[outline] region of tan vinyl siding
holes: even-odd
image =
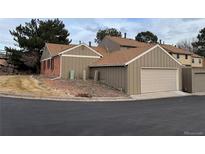
[[[109,51],[110,52],[116,51],[120,50],[120,45],[113,41],[107,38],[104,38],[100,44],[98,45],[102,47],[103,47]]]
[[[203,68],[192,68],[192,92],[205,92],[205,69]]]
[[[83,77],[83,70],[86,70],[87,77],[88,77],[89,71],[88,67],[89,65],[99,59],[97,58],[87,58],[71,57],[66,57],[62,56],[62,60],[61,73],[62,76],[60,76],[64,79],[68,79],[69,77],[69,72],[72,70],[76,71],[75,72],[75,78],[78,79],[82,79]]]
[[[100,56],[100,55],[96,53],[87,47],[83,45],[81,46],[80,46],[67,52],[63,53],[65,55],[79,55],[94,56]]]
[[[202,58],[198,58],[192,57],[193,60],[194,58],[194,63],[192,63],[192,67],[203,67],[203,59]],[[199,62],[201,59],[201,63]]]
[[[141,74],[140,75],[141,69],[141,68],[145,67],[154,68],[161,68],[165,69],[166,68],[170,69],[171,68],[175,68],[179,69],[179,89],[181,89],[181,66],[173,59],[169,56],[163,51],[158,47],[156,48],[155,48],[151,51],[140,58],[134,61],[128,65],[127,75],[128,83],[128,88],[127,86],[128,92],[128,94],[132,95],[141,93],[141,82],[140,78]]]
[[[177,54],[172,54],[173,57],[177,60],[184,65],[188,65],[191,66],[192,64],[192,59],[191,55],[187,55],[187,59],[186,60],[186,55],[180,54],[179,53],[179,58],[177,58]]]
[[[182,68],[182,90],[186,92],[192,93],[192,68]]]
[[[52,57],[51,56],[49,52],[46,47],[45,47],[42,54],[41,59],[42,60]]]
[[[90,76],[93,80],[94,76],[95,69],[99,71],[99,78],[100,82],[105,84],[116,89],[121,90],[125,92],[127,92],[127,67],[125,66],[120,66],[116,67],[112,66],[114,67],[96,67],[90,68]]]

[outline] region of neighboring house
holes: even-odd
[[[192,53],[184,49],[178,48],[174,46],[170,45],[162,44],[161,46],[167,51],[176,59],[185,66],[192,66]]]
[[[0,59],[6,59],[6,51],[2,50],[0,50]]]
[[[1,59],[0,57],[0,68],[5,67],[9,66],[8,65],[7,61],[5,60],[7,59]]]
[[[188,67],[190,68],[186,67],[188,68],[183,68],[182,71],[183,81],[182,79],[183,87],[183,91],[192,93],[199,92],[205,92],[205,70],[204,68],[196,67]]]
[[[4,59],[0,58],[0,75],[1,75],[4,74],[2,75],[6,74],[7,71],[8,73],[7,69],[8,71],[7,67],[8,69],[8,64],[6,60],[7,59]]]
[[[204,62],[204,58],[203,57],[196,54],[192,54],[192,67],[204,67],[203,62]]]
[[[84,44],[76,45],[65,45],[49,43],[46,43],[43,52],[41,59],[41,74],[43,74],[46,76],[54,78],[59,78],[68,79],[70,71],[73,70],[75,73],[75,78],[78,79],[82,79],[83,77],[83,71],[86,71],[86,76],[88,77],[89,68],[88,66],[92,63],[96,61],[103,56],[106,52],[103,48],[99,47],[91,47]]]

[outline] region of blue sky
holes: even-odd
[[[175,44],[179,41],[186,39],[192,39],[196,37],[200,29],[205,28],[205,19],[188,19],[190,18],[183,19],[169,18],[171,19],[165,18],[162,19],[158,18],[157,19],[151,18],[130,19],[124,18],[123,19],[117,18],[112,19],[108,18],[103,19],[101,18],[92,19],[86,18],[81,19],[79,18],[65,18],[67,19],[62,19],[70,33],[70,38],[72,39],[72,43],[77,43],[81,40],[82,42],[87,43],[90,41],[94,44],[94,41],[97,30],[109,27],[117,28],[119,30],[123,33],[126,32],[128,38],[135,38],[136,34],[142,31],[146,31],[148,30],[152,32],[158,36],[158,39],[160,39],[166,43]],[[19,18],[9,19],[4,18],[0,18],[0,49],[4,49],[4,46],[14,46],[14,42],[12,37],[8,31],[13,29],[20,24],[24,24],[26,22],[30,21],[30,19]]]

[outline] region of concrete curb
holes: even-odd
[[[140,101],[145,100],[143,101],[150,100],[165,99],[170,98],[174,98],[190,96],[198,96],[200,95],[196,95],[196,93],[184,95],[173,96],[157,97],[141,97],[140,95],[137,97],[131,97],[133,96],[127,97],[94,97],[90,98],[80,97],[70,97],[66,98],[50,97],[38,97],[30,95],[21,95],[4,93],[0,92],[0,97],[13,98],[23,99],[36,100],[58,101],[67,102],[65,101],[72,102],[116,102],[114,101],[121,102]],[[205,93],[204,94],[205,96]]]
[[[80,102],[106,102],[123,101],[133,101],[134,99],[130,97],[127,98],[123,97],[94,97],[90,98],[80,97],[73,97],[65,98],[49,97],[38,97],[30,95],[22,95],[12,94],[12,95],[5,93],[0,93],[0,97],[13,98],[24,99],[35,100],[39,100],[56,101],[65,101],[63,102],[67,101]]]

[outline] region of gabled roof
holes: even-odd
[[[94,47],[92,46],[91,48],[99,53],[104,56],[105,56],[109,53],[108,52],[105,48],[97,46],[98,47]]]
[[[90,66],[90,67],[107,66],[123,66],[127,65],[131,63],[135,60],[141,57],[151,51],[155,48],[158,47],[164,52],[177,63],[180,65],[183,65],[172,56],[164,49],[159,45],[153,45],[149,44],[149,45],[143,47],[137,48],[123,49],[125,50],[116,51],[109,54],[100,59],[91,65]]]
[[[144,47],[150,44],[142,42],[140,42],[133,39],[125,38],[111,36],[107,36],[105,37],[113,41],[122,46],[126,46],[137,47]]]
[[[144,47],[151,44],[148,43],[140,42],[133,39],[126,38],[116,37],[110,36],[106,36],[106,38],[107,38],[122,46],[138,47]],[[164,48],[166,50],[171,53],[182,54],[184,54],[191,55],[192,53],[185,49],[181,49],[171,45],[165,44],[160,44],[160,46]],[[157,44],[153,44],[151,45],[155,45]]]
[[[161,44],[161,48],[162,47],[166,50],[171,53],[180,54],[192,55],[192,53],[185,49],[178,48],[174,46],[165,44]]]
[[[45,44],[47,45],[45,45],[50,53],[52,57],[57,55],[58,54],[63,51],[74,47],[78,45],[73,45],[71,44],[67,45],[61,44],[47,43]]]
[[[46,46],[52,57],[57,55],[64,51],[69,50],[67,49],[71,49],[80,45],[69,44],[69,45],[58,44],[50,43],[46,43]],[[107,52],[105,48],[101,47],[89,47],[94,50],[98,53],[103,56],[107,54]]]
[[[105,56],[97,61],[90,66],[119,66],[120,66],[124,65],[131,60],[136,57],[140,55],[151,48],[155,46],[153,45],[149,45],[149,46],[138,48],[134,48],[126,49],[118,51],[113,52]]]

